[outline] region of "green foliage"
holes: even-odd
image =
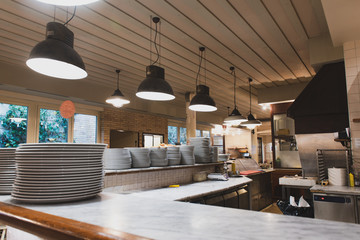
[[[39,143],[52,142],[67,142],[68,138],[68,120],[62,117],[59,111],[44,109],[40,109],[40,114],[39,137]]]
[[[168,143],[171,144],[175,144],[177,141],[177,127],[173,126],[168,126]]]
[[[17,122],[10,118],[23,118],[27,119],[27,107],[15,105],[9,105],[9,108],[5,115],[0,116],[0,120],[2,133],[0,135],[0,147],[3,148],[17,147],[21,143],[26,143],[27,125],[27,121]]]

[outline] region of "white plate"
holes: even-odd
[[[19,148],[28,147],[39,147],[46,146],[44,147],[51,146],[61,146],[72,147],[76,146],[87,147],[94,147],[98,146],[101,147],[105,147],[108,145],[106,144],[101,144],[95,143],[91,144],[83,143],[27,143],[25,144],[21,144],[20,143]]]
[[[11,195],[16,197],[36,199],[48,199],[60,197],[71,197],[80,196],[86,194],[95,194],[101,192],[101,188],[100,187],[95,189],[76,193],[68,192],[63,192],[65,193],[60,192],[56,193],[31,193],[17,192],[14,188],[11,194]]]
[[[103,183],[102,182],[103,178],[100,176],[96,177],[91,176],[87,177],[86,177],[74,179],[68,179],[70,180],[65,179],[47,180],[35,180],[37,181],[32,180],[16,179],[13,182],[18,185],[25,186],[34,186],[49,187],[54,187],[73,184],[74,185],[85,184],[99,182]]]
[[[83,200],[91,198],[93,198],[98,195],[96,194],[98,193],[89,193],[91,194],[86,194],[78,196],[66,197],[61,197],[45,199],[32,199],[17,197],[12,196],[12,200],[13,199],[19,202],[34,203],[59,203],[76,201]]]
[[[91,174],[73,175],[63,176],[55,175],[41,176],[34,175],[36,176],[28,175],[17,175],[15,181],[19,180],[20,181],[52,181],[54,182],[67,181],[84,180],[95,181],[102,178],[102,173],[97,173],[99,174]]]
[[[80,173],[97,171],[102,170],[102,166],[100,164],[100,166],[84,168],[76,167],[66,168],[60,169],[62,168],[52,169],[36,169],[24,168],[20,166],[19,165],[17,170],[19,173],[22,172],[26,173],[27,172],[37,172],[42,173],[47,171],[52,172],[64,173],[71,172],[76,172]]]
[[[56,164],[58,165],[51,164],[53,165],[47,164],[33,164],[29,163],[25,164],[18,164],[18,169],[59,169],[78,168],[100,168],[102,167],[102,163],[100,162],[98,163],[93,163],[67,164]],[[1,169],[0,171],[1,173]]]
[[[45,188],[39,189],[21,188],[21,187],[14,185],[13,190],[14,193],[28,195],[36,196],[41,195],[46,196],[74,194],[82,193],[92,191],[96,191],[101,190],[102,186],[98,184],[96,185],[92,185],[80,187],[71,186],[67,188],[53,188],[43,189]]]

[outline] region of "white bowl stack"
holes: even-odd
[[[184,165],[194,165],[195,163],[194,146],[186,145],[182,146],[180,146],[181,160],[181,164]]]
[[[104,162],[104,168],[107,170],[118,170],[127,169],[131,168],[132,161],[130,152],[128,149],[118,148],[106,148],[104,152],[103,160]]]
[[[150,148],[150,158],[151,166],[154,167],[159,167],[168,166],[167,151],[167,149],[165,148]]]
[[[180,148],[178,147],[167,147],[167,153],[168,165],[170,166],[175,165],[179,165],[181,163],[181,159]]]
[[[230,156],[230,154],[218,154],[218,161],[228,161]]]
[[[132,167],[135,168],[146,168],[150,167],[151,164],[150,159],[150,150],[147,148],[139,148],[133,147],[135,148],[127,148],[130,152],[132,160]]]
[[[195,147],[194,151],[195,157],[195,162],[198,163],[207,163],[212,162],[212,157],[210,153],[210,140],[209,138],[201,137],[196,137],[194,138],[190,138],[189,141],[190,145],[194,146]]]
[[[0,194],[11,194],[12,188],[13,183],[15,178],[15,154],[16,148],[0,148]]]
[[[16,150],[16,154],[15,158],[16,164],[16,176],[13,189],[11,194],[13,199],[18,201],[32,203],[54,203],[74,201],[90,198],[95,196],[101,192],[103,184],[103,167],[102,160],[103,154],[106,144],[83,144],[61,143],[42,143],[38,144],[21,144]]]

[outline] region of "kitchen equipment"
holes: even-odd
[[[315,218],[328,220],[339,221],[343,222],[356,223],[355,206],[355,200],[353,196],[345,195],[330,194],[320,193],[313,193],[314,211]]]

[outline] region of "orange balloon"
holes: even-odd
[[[70,118],[74,115],[75,111],[75,106],[73,102],[69,100],[67,100],[63,102],[60,107],[60,113],[63,118]]]

